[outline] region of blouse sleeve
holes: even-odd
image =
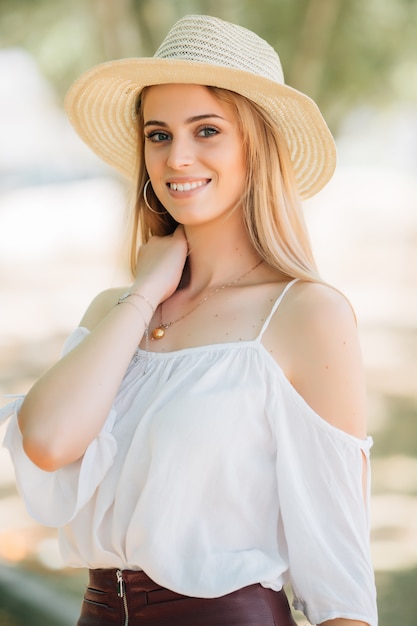
[[[10,417],[3,444],[9,450],[15,469],[17,487],[25,502],[29,514],[39,522],[47,526],[60,527],[70,522],[91,497],[112,464],[117,450],[117,445],[112,430],[115,418],[115,410],[111,410],[99,434],[89,445],[82,458],[54,472],[48,472],[40,469],[28,458],[23,449],[21,433],[17,421],[17,415],[25,397],[21,396],[0,410],[0,423]],[[62,353],[64,355],[74,348],[89,332],[83,328],[77,328],[66,341]]]
[[[370,473],[369,456],[372,439],[360,440],[331,425],[316,414],[286,380],[284,385],[274,389],[270,417],[277,444],[277,477],[283,536],[279,538],[287,545],[290,578],[294,594],[294,607],[302,611],[313,625],[338,618],[363,621],[371,626],[377,626],[376,592],[370,553],[369,526]],[[364,462],[367,466],[367,494],[363,493],[362,469]]]

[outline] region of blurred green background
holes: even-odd
[[[61,107],[67,87],[81,72],[100,62],[127,56],[151,56],[175,20],[189,13],[206,13],[247,26],[268,40],[280,54],[287,83],[311,96],[318,103],[336,139],[340,163],[334,178],[321,193],[306,204],[306,214],[316,255],[324,277],[347,293],[357,311],[368,380],[370,433],[373,437],[372,548],[376,573],[381,626],[417,626],[417,72],[417,1],[409,0],[0,0],[0,271],[0,406],[6,402],[5,394],[25,392],[44,369],[56,359],[65,336],[74,328],[89,302],[99,290],[127,281],[125,249],[127,190],[122,181],[83,146],[65,120]],[[39,527],[29,518],[15,490],[12,467],[5,451],[0,449],[0,625],[5,626],[68,626],[75,623],[86,575],[61,568],[55,531]]]
[[[115,58],[152,55],[170,27],[180,17],[188,13],[207,13],[248,27],[267,39],[279,51],[288,84],[305,92],[317,101],[333,131],[337,130],[347,113],[354,107],[365,104],[380,108],[401,101],[415,101],[417,96],[416,41],[417,6],[414,0],[254,0],[0,0],[0,40],[2,47],[20,46],[33,54],[46,78],[50,80],[61,97],[67,89],[70,81],[95,64]]]

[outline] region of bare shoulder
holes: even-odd
[[[308,344],[313,347],[321,342],[339,338],[346,334],[357,337],[357,325],[355,313],[351,304],[344,294],[331,286],[321,283],[300,282],[293,285],[284,298],[273,321],[274,334],[281,339],[284,332],[290,339],[292,343],[302,341],[306,348]]]
[[[315,282],[297,282],[290,290],[283,300],[283,313],[288,312],[293,320],[296,315],[296,322],[306,324],[308,328],[312,322],[323,323],[330,319],[336,322],[346,323],[356,328],[356,318],[352,306],[346,296],[338,290],[327,284]]]
[[[110,288],[98,294],[91,303],[85,313],[79,325],[86,328],[91,331],[109,312],[115,305],[123,293],[126,292],[127,288],[119,287],[117,288]]]
[[[348,299],[338,290],[325,284],[319,283],[300,282],[293,285],[284,298],[271,324],[272,342],[282,342],[285,336],[289,341],[284,342],[295,346],[302,343],[305,351],[309,346],[313,349],[321,345],[323,341],[343,340],[344,335],[357,339],[357,327],[355,313]],[[287,356],[291,356],[290,350]]]
[[[355,315],[351,305],[346,297],[336,289],[325,284],[304,282],[295,284],[285,297],[273,321],[270,340],[276,352],[278,361],[282,360],[283,368],[291,383],[317,413],[332,424],[354,435],[361,437],[365,435],[366,398],[362,358]]]

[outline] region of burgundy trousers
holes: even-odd
[[[284,591],[277,592],[263,587],[259,584],[254,584],[218,598],[207,599],[190,597],[175,593],[154,583],[144,572],[110,569],[96,569],[90,571],[89,583],[85,593],[80,617],[76,626],[297,626],[291,614],[287,598]]]

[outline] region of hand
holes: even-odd
[[[140,292],[154,303],[155,307],[174,293],[181,279],[188,252],[188,246],[183,227],[179,225],[172,235],[163,237],[153,236],[139,248],[136,269],[136,277],[131,291]]]

